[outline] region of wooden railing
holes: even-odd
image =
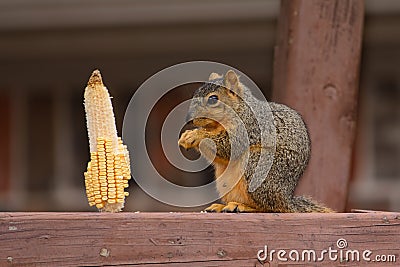
[[[193,213],[133,213],[123,212],[118,214],[100,213],[0,213],[0,266],[124,266],[128,265],[161,266],[273,266],[280,264],[288,265],[363,266],[396,266],[400,261],[400,213],[379,212],[373,213],[294,214],[227,214]],[[263,253],[267,245],[267,258]],[[386,262],[376,262],[385,257]],[[356,257],[356,250],[359,254],[359,261]],[[310,251],[315,251],[315,257]]]

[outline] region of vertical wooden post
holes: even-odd
[[[364,0],[282,0],[280,15],[278,23],[278,35],[275,53],[273,89],[273,100],[287,105],[300,112],[308,126],[312,142],[312,154],[310,163],[305,174],[301,180],[296,193],[309,195],[335,209],[343,212],[346,203],[348,182],[351,170],[351,158],[355,136],[359,69],[364,13]]]
[[[0,153],[0,194],[8,192],[10,185],[10,138],[11,140],[10,131],[11,126],[10,115],[10,99],[7,93],[0,92],[0,148],[1,146]]]

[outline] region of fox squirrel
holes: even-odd
[[[332,210],[319,204],[304,196],[294,196],[294,190],[309,161],[310,153],[310,141],[308,131],[300,115],[292,109],[282,104],[269,102],[269,109],[267,103],[254,97],[248,88],[240,82],[237,74],[230,69],[224,76],[214,73],[210,75],[209,80],[195,92],[189,108],[188,119],[197,128],[185,131],[177,143],[185,149],[193,148],[201,152],[204,157],[214,165],[217,189],[222,200],[225,204],[213,204],[204,210],[208,212],[333,212]],[[260,138],[263,129],[271,129],[271,121],[276,135],[273,152],[267,149],[271,146],[268,140]],[[263,176],[260,185],[255,189],[250,191],[249,184],[258,164]],[[240,130],[239,123],[233,117],[239,117],[244,128]],[[267,157],[262,159],[261,155],[262,151],[267,151]],[[234,152],[231,145],[234,141],[238,145]],[[231,190],[224,195],[227,185],[231,185]],[[208,138],[214,142],[201,142]],[[256,116],[264,119],[258,122]],[[269,115],[271,120],[265,118]],[[244,139],[248,140],[246,145]]]

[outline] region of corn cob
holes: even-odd
[[[128,187],[128,182],[131,177],[130,172],[130,165],[129,154],[127,147],[117,135],[114,115],[110,96],[107,89],[103,84],[100,72],[96,69],[92,74],[88,82],[84,95],[84,102],[89,140],[90,150],[90,160],[87,166],[87,170],[84,174],[85,180],[86,193],[88,200],[90,206],[96,206],[100,211],[117,212],[121,211],[124,206],[125,198],[130,194],[124,190]]]

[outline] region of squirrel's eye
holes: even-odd
[[[216,95],[213,95],[209,96],[209,97],[207,101],[208,106],[209,105],[213,105],[217,103],[218,101],[218,96]]]

